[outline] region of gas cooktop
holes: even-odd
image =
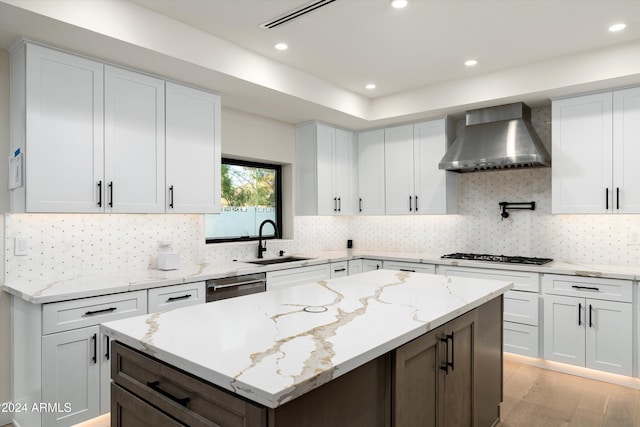
[[[524,257],[518,256],[493,255],[487,254],[458,253],[444,255],[440,258],[447,259],[457,259],[466,260],[483,261],[507,263],[538,265],[542,265],[553,261],[553,259],[547,258]]]

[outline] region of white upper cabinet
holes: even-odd
[[[552,105],[552,210],[554,214],[571,213],[640,213],[640,169],[633,164],[640,154],[640,147],[636,142],[640,136],[640,88],[595,94],[554,101]]]
[[[297,172],[297,185],[296,210],[298,215],[350,215],[355,213],[357,204],[355,200],[356,188],[355,147],[353,133],[345,130],[314,122],[305,122],[297,126],[296,133],[297,148],[296,152]]]
[[[147,213],[155,213],[164,212],[165,122],[164,81],[153,77],[105,65],[105,93],[104,102],[105,126],[104,130],[105,152],[104,200],[106,212]]]
[[[221,208],[221,126],[220,97],[215,94],[169,82],[166,83],[166,211],[180,213],[219,213]]]
[[[102,210],[100,206],[100,183],[103,179],[103,64],[35,45],[23,45],[12,55],[12,152],[20,149],[25,158],[25,181],[22,186],[12,191],[12,209],[16,211],[41,212],[98,212]]]
[[[457,209],[457,177],[455,173],[439,170],[438,165],[446,150],[450,139],[449,134],[452,126],[446,118],[412,125],[406,125],[385,129],[385,164],[386,214],[440,214],[455,213]]]
[[[385,169],[385,133],[384,129],[360,132],[358,135],[357,148],[358,146],[358,213],[366,215],[385,215],[385,175],[383,172]]]

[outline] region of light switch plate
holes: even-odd
[[[28,239],[25,237],[16,237],[14,240],[14,255],[17,256],[26,256],[28,253]]]

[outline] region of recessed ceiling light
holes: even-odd
[[[464,65],[469,67],[477,65],[478,61],[473,59],[465,61]]]
[[[617,32],[625,29],[626,28],[626,24],[624,23],[618,23],[613,25],[612,25],[607,29],[611,32]]]
[[[288,45],[285,43],[278,43],[274,45],[275,49],[280,50],[286,50],[288,49]]]
[[[376,88],[376,85],[372,83],[370,83],[365,85],[365,88],[371,90]]]
[[[392,0],[391,2],[391,6],[394,8],[398,9],[403,8],[407,6],[408,2],[407,0]]]

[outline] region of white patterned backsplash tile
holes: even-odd
[[[512,255],[550,257],[558,260],[599,264],[640,265],[640,215],[551,215],[551,170],[546,168],[460,174],[459,187],[459,215],[318,217],[310,216],[294,218],[294,241],[267,241],[267,256],[276,256],[280,250],[290,253],[345,249],[349,238],[357,249],[416,252],[430,254],[443,254],[453,252],[475,252]],[[159,241],[169,240],[180,255],[181,265],[209,262],[252,259],[256,256],[257,242],[207,245],[204,236],[204,220],[202,215],[16,214],[6,214],[0,221],[4,220],[5,281],[51,281],[98,274],[154,268]],[[550,134],[549,107],[532,110],[532,121],[545,145],[550,150]],[[519,202],[536,202],[536,211],[513,211],[507,220],[501,218],[499,205],[500,201]],[[29,246],[27,256],[14,256],[13,239],[20,236],[27,237]]]

